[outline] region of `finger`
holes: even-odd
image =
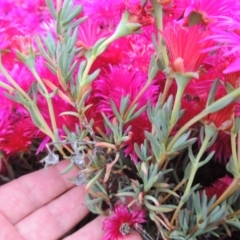
[[[105,234],[105,231],[102,230],[103,222],[106,218],[105,216],[99,216],[85,226],[70,236],[69,236],[63,239],[66,240],[80,240],[78,239],[85,240],[102,240]],[[142,240],[142,239],[139,233],[135,231],[124,237],[124,240]]]
[[[60,172],[68,165],[68,160],[64,161],[61,161],[58,165],[49,167],[47,170],[43,169],[33,173],[24,176],[7,184],[3,185],[0,189],[0,211],[13,225],[40,207],[46,204],[53,199],[57,197],[61,194],[74,186],[74,184],[70,182],[68,178],[69,174],[61,176]],[[70,175],[72,176],[76,175],[77,169],[70,171]],[[14,213],[12,212],[14,208]]]
[[[78,239],[85,240],[102,240],[103,235],[104,237],[104,232],[102,229],[102,225],[105,218],[106,217],[100,216],[99,216],[85,226],[70,236],[63,239],[66,240],[80,240]]]
[[[12,239],[23,240],[23,239],[19,234],[15,228],[8,220],[5,216],[0,213],[0,224],[1,228],[0,235],[0,239],[8,240]]]
[[[142,240],[142,238],[140,234],[137,232],[135,231],[131,233],[125,237],[125,240]]]
[[[58,239],[71,229],[81,220],[86,216],[88,212],[88,208],[83,204],[86,196],[85,187],[81,186],[82,187],[76,187],[71,189],[55,200],[39,209],[22,220],[15,225],[16,228],[24,239],[25,240],[35,240],[42,239],[47,240]]]

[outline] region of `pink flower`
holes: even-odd
[[[232,129],[233,121],[233,117],[235,109],[235,103],[231,103],[233,104],[230,104],[224,108],[216,112],[210,114],[202,120],[207,124],[210,125],[214,125],[218,130],[225,131],[230,131],[231,127]]]
[[[186,26],[193,25],[200,23],[204,24],[204,25],[217,21],[218,18],[224,16],[228,16],[232,13],[231,12],[236,10],[236,1],[234,0],[221,0],[217,1],[201,0],[174,0],[174,7],[175,5],[174,11],[177,18],[182,17],[183,17],[183,22]]]
[[[217,139],[214,143],[208,150],[208,152],[216,151],[213,157],[215,161],[216,161],[220,163],[227,163],[232,154],[231,146],[231,142],[230,135],[222,131],[220,131],[219,130]]]
[[[109,100],[112,99],[119,112],[120,108],[121,98],[129,95],[129,102],[128,107],[129,107],[145,84],[147,79],[147,75],[139,71],[131,71],[123,67],[110,67],[109,71],[104,73],[97,79],[93,82],[92,89],[92,94],[90,103],[94,102],[98,104],[91,107],[93,108],[92,113],[96,112],[104,112],[109,119],[113,119],[114,115]],[[150,131],[151,127],[150,123],[146,115],[143,114],[138,117],[132,121],[128,122],[124,129],[125,130],[130,124],[132,127],[131,131],[132,133],[132,138],[123,146],[126,146],[125,153],[131,156],[136,163],[136,155],[134,151],[134,143],[142,144],[145,138],[144,134],[144,130]],[[156,101],[159,90],[158,86],[152,84],[142,95],[138,101],[137,100],[138,105],[137,110],[146,105],[149,100],[153,103]],[[99,123],[99,117],[98,119],[98,125]]]
[[[239,60],[239,59],[232,55],[231,55],[227,57],[221,56],[222,55],[221,53],[223,52],[223,55],[227,50],[224,51],[219,51],[221,52],[216,56],[216,65],[215,69],[218,73],[219,75],[218,77],[224,81],[224,82],[229,83],[235,88],[237,88],[239,87],[240,69],[239,65],[237,66],[238,70],[236,68],[234,72],[232,67],[234,62],[240,61]]]
[[[102,131],[103,132],[105,132],[105,130],[103,118],[101,112],[97,110],[99,103],[99,98],[92,95],[90,95],[90,96],[86,103],[87,106],[92,106],[86,111],[85,115],[89,122],[92,118],[94,120],[94,124],[93,127],[94,131],[98,133],[98,129]]]
[[[109,71],[110,66],[114,66],[119,64],[124,60],[127,58],[125,56],[127,52],[127,46],[126,39],[118,39],[118,40],[110,44],[104,52],[99,56],[98,57],[94,63],[92,69],[91,67],[91,71],[93,71],[99,68],[103,70],[103,69]]]
[[[77,118],[69,115],[59,116],[62,112],[70,111],[74,111],[76,109],[59,96],[55,96],[52,98],[52,102],[56,119],[57,126],[59,131],[60,136],[63,133],[59,130],[63,128],[61,127],[64,125],[69,129],[74,131],[75,129],[75,125],[78,123]],[[40,58],[38,58],[36,62],[36,67],[38,71],[39,75],[43,80],[47,80],[51,82],[55,85],[62,90],[62,89],[56,76],[49,69],[45,67],[45,63],[44,59]],[[39,95],[37,104],[46,122],[51,126],[51,120],[49,114],[48,107],[45,98]],[[51,90],[48,91],[51,92]]]
[[[112,66],[120,65],[125,68],[132,71],[138,71],[147,73],[150,61],[150,57],[155,51],[152,44],[151,39],[151,35],[154,31],[154,26],[148,26],[141,29],[142,33],[140,34],[134,34],[118,39],[109,45],[105,52],[100,55],[92,66],[91,71],[98,69],[96,68],[101,68],[103,73],[104,70],[109,71]]]
[[[39,136],[39,130],[34,126],[30,117],[26,109],[19,104],[12,101],[4,96],[3,91],[0,91],[2,97],[0,101],[0,149],[6,154],[10,155],[27,151],[32,143],[33,139]]]
[[[2,18],[1,16],[0,21],[0,50],[7,49],[10,47],[11,43],[10,38],[16,34],[20,34],[20,32],[19,25],[14,22],[13,21],[12,19],[8,18]]]
[[[121,17],[121,15],[125,8],[125,6],[122,0],[114,0],[116,1],[108,0],[90,0],[92,1],[86,0],[82,0],[80,4],[83,4],[84,14],[90,18],[95,22],[104,26],[109,26],[109,25],[118,23]]]
[[[87,50],[93,47],[96,42],[107,35],[108,34],[109,36],[109,33],[107,33],[106,29],[102,29],[99,24],[92,20],[92,18],[89,18],[83,22],[79,27],[79,35],[77,43],[77,47],[84,47],[84,50]]]
[[[129,122],[131,123],[127,124],[125,128],[126,128],[129,126],[131,126],[131,131],[130,129],[131,135],[131,136],[129,140],[124,143],[125,148],[124,153],[127,155],[125,156],[130,156],[134,163],[136,164],[138,159],[138,157],[134,149],[134,143],[137,143],[138,147],[139,146],[144,142],[145,136],[144,131],[146,131],[150,132],[152,127],[150,122],[148,118],[145,114],[142,114],[142,115],[135,119]]]
[[[13,57],[12,60],[14,65],[10,65],[10,63],[4,64],[5,68],[7,68],[9,72],[9,73],[13,78],[25,91],[29,91],[29,89],[31,85],[35,80],[28,68],[23,64],[24,63],[18,62],[16,64],[16,61]],[[0,79],[6,83],[9,84],[5,77],[2,77],[0,73]],[[12,54],[11,56],[13,56]]]
[[[228,74],[235,73],[235,72],[239,73],[240,71],[240,57],[238,57],[232,62],[231,63],[226,69],[225,69],[223,73]]]
[[[11,42],[11,46],[14,52],[16,51],[16,50],[22,54],[27,56],[30,55],[30,49],[34,50],[33,49],[32,37],[30,35],[20,36],[22,35],[17,35],[13,37],[12,36]]]
[[[209,187],[205,188],[206,194],[209,198],[214,197],[212,196],[217,195],[217,197],[220,197],[228,187],[231,183],[233,179],[227,176],[224,177],[219,179],[215,182]]]
[[[230,104],[224,108],[216,112],[210,114],[206,116],[203,120],[204,123],[211,126],[216,128],[218,131],[218,137],[214,144],[208,149],[208,153],[209,152],[215,151],[214,158],[216,161],[221,162],[225,162],[229,159],[232,154],[230,136],[229,132],[232,127],[233,123],[233,117],[235,113],[236,103],[232,103]],[[222,94],[223,90],[223,86],[220,86],[220,88],[216,95],[216,100],[223,96]],[[201,99],[201,104],[203,109],[204,108],[206,104],[206,99]]]
[[[236,72],[240,71],[240,43],[239,45],[240,39],[240,28],[237,28],[235,20],[232,19],[232,21],[228,21],[228,17],[227,20],[224,21],[215,28],[211,29],[213,30],[213,34],[206,39],[210,40],[208,39],[213,39],[217,44],[215,47],[207,49],[204,51],[209,51],[221,49],[222,51],[221,53],[223,57],[229,57],[228,62],[228,66],[226,66],[226,69],[222,72],[225,74]],[[224,26],[224,28],[221,27]]]
[[[153,47],[151,38],[152,34],[156,32],[154,26],[152,25],[153,26],[148,26],[141,29],[142,34],[135,34],[131,35],[126,38],[124,38],[125,42],[127,43],[129,47],[124,53],[123,60],[124,60],[124,64],[130,69],[143,71],[143,72],[147,73],[149,66],[149,64],[151,57],[150,57],[155,51]]]
[[[11,115],[13,116],[9,117],[8,122],[0,122],[0,149],[6,153],[6,154],[10,154],[21,153],[28,151],[30,146],[31,145],[34,138],[36,138],[36,133],[38,132],[36,128],[32,123],[32,121],[29,117],[21,116],[17,116]]]
[[[234,11],[231,15],[231,17],[223,16],[219,17],[219,21],[218,22],[211,30],[213,31],[212,35],[207,38],[208,39],[212,39],[218,44],[213,48],[206,49],[206,51],[210,51],[220,49],[222,57],[228,57],[229,59],[227,60],[228,64],[225,69],[223,73],[226,74],[234,72],[240,71],[240,44],[239,46],[240,38],[240,29],[239,24],[240,18],[239,16],[240,12],[238,8],[238,11]]]
[[[147,75],[139,71],[133,71],[129,70],[122,66],[117,67],[110,67],[109,71],[104,73],[97,79],[93,83],[93,95],[100,98],[99,105],[99,111],[104,111],[108,117],[113,117],[113,113],[109,101],[110,97],[113,100],[118,109],[120,109],[120,102],[122,96],[126,97],[128,94],[130,98],[129,104],[131,104],[145,84],[147,80]],[[138,101],[138,109],[145,105],[149,100],[153,101],[156,100],[157,95],[158,91],[158,87],[152,84],[140,98]]]
[[[184,124],[204,109],[206,105],[206,103],[210,89],[214,81],[214,79],[218,78],[222,80],[222,72],[217,72],[217,68],[212,68],[205,74],[201,74],[198,80],[192,79],[185,92],[185,96],[182,100],[182,108],[185,112],[178,122],[178,125],[182,126]],[[214,143],[208,150],[208,152],[215,151],[214,160],[220,162],[227,162],[230,157],[232,153],[231,148],[231,143],[230,139],[229,130],[232,125],[232,118],[237,104],[231,104],[226,107],[214,113],[208,115],[202,120],[207,124],[213,126],[218,130],[218,139]],[[215,100],[226,95],[226,90],[224,86],[220,84],[217,89]]]
[[[33,139],[40,137],[39,130],[33,123],[29,114],[27,110],[20,104],[15,102],[4,96],[5,89],[0,88],[0,93],[1,97],[0,102],[0,149],[6,154],[10,155],[18,153],[27,151],[32,143]],[[6,68],[10,68],[9,73],[16,81],[23,90],[28,91],[34,79],[32,75],[28,69],[21,63],[16,63],[12,66],[6,66]],[[9,84],[7,80],[0,73],[0,80],[8,84]]]
[[[214,29],[214,33],[206,39],[212,39],[221,44],[218,48],[222,47],[223,44],[226,44],[229,48],[230,50],[225,53],[224,55],[227,56],[234,53],[234,55],[237,51],[239,54],[240,50],[240,46],[239,44],[240,38],[240,34],[233,31],[227,31],[219,29]],[[210,48],[209,50],[211,50]]]
[[[130,12],[129,18],[129,22],[134,23],[139,23],[143,26],[145,26],[152,25],[154,22],[154,18],[151,16],[150,11],[147,7],[145,8],[140,5],[137,5],[128,11]]]
[[[206,53],[201,53],[202,50],[208,47],[212,46],[213,42],[211,41],[205,41],[201,43],[199,42],[209,35],[209,31],[203,31],[200,27],[196,26],[188,28],[181,27],[179,24],[168,24],[166,28],[165,28],[162,33],[165,43],[166,41],[167,48],[169,52],[170,58],[170,66],[174,72],[182,73],[193,72],[198,71],[200,67],[204,62],[208,54]]]
[[[10,41],[7,40],[8,37],[7,36],[5,33],[0,33],[0,51],[4,50],[6,48],[10,45]]]
[[[182,98],[181,104],[181,108],[185,111],[182,117],[178,120],[177,125],[177,127],[181,127],[189,121],[195,116],[202,110],[200,106],[199,105],[199,100],[197,96],[186,95],[186,96]]]
[[[231,103],[225,107],[215,112],[209,114],[202,119],[202,120],[205,124],[215,128],[216,130],[221,131],[229,132],[232,126],[233,122],[233,118],[236,104],[235,103]],[[197,88],[192,92],[197,98],[198,96],[198,100],[197,102],[199,106],[198,111],[203,111],[201,110],[205,109],[211,85],[208,84],[212,82],[210,81],[206,81],[205,88],[204,87],[204,82],[201,82],[199,85],[203,85],[201,90],[200,91],[197,89],[199,84],[195,84],[195,88]],[[221,85],[218,85],[215,96],[215,101],[216,101],[227,94],[225,87]],[[191,89],[193,89],[193,85]]]
[[[106,219],[103,223],[103,228],[106,232],[106,233],[103,238],[103,240],[114,240],[121,239],[126,235],[130,234],[134,228],[134,225],[146,222],[145,217],[146,217],[145,212],[146,211],[140,210],[133,210],[130,212],[127,207],[123,205],[119,205],[114,208],[114,214]]]
[[[43,30],[43,22],[49,22],[50,16],[50,14],[46,6],[46,4],[44,0],[10,0],[6,0],[5,2],[1,1],[0,6],[0,15],[6,17],[8,17],[12,19],[12,21],[17,22],[19,25],[19,29],[26,31],[28,33],[38,33]]]

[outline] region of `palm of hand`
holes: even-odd
[[[0,187],[0,239],[7,240],[49,240],[62,239],[62,236],[68,232],[88,214],[88,209],[84,204],[86,194],[84,186],[78,187],[74,186],[68,179],[68,175],[61,176],[59,172],[66,167],[67,163],[65,160],[55,166],[49,167],[47,171],[43,169],[33,173],[29,174]],[[105,218],[101,215],[73,234],[63,239],[66,240],[101,240],[104,234],[102,230],[102,223]],[[125,238],[125,240],[140,240],[141,238],[138,233],[134,232]]]

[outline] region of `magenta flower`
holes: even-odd
[[[227,163],[232,154],[231,145],[230,135],[222,131],[219,131],[218,136],[218,140],[214,142],[214,144],[208,149],[208,153],[209,152],[215,151],[214,158],[214,160],[220,163]]]
[[[30,51],[30,49],[33,49],[32,37],[30,35],[20,36],[22,35],[17,35],[13,37],[12,36],[11,42],[11,46],[14,52],[18,51],[20,53],[23,55],[27,56],[31,54]]]
[[[207,49],[204,51],[209,51],[221,49],[222,50],[224,45],[224,49],[222,55],[225,57],[229,57],[231,61],[223,72],[225,74],[236,72],[240,71],[240,43],[239,45],[240,39],[240,28],[237,28],[237,25],[235,25],[237,21],[233,19],[227,18],[223,18],[223,20],[219,25],[218,23],[217,27],[212,29],[214,33],[210,36],[206,38],[209,39],[207,40],[212,39],[218,43],[215,47]]]
[[[93,98],[90,102],[94,102],[98,104],[93,106],[92,107],[93,112],[104,112],[110,120],[114,117],[114,114],[109,101],[111,98],[119,111],[120,109],[121,98],[129,95],[129,101],[128,108],[145,84],[147,79],[146,74],[139,71],[131,71],[122,67],[110,67],[109,71],[104,73],[97,79],[93,82],[92,89],[92,94],[91,98]],[[127,123],[124,130],[130,125],[133,127],[131,129],[132,135],[131,139],[127,141],[124,145],[126,147],[125,151],[126,155],[130,155],[135,163],[137,160],[136,155],[134,149],[134,143],[142,144],[145,138],[144,134],[144,130],[150,131],[151,127],[150,123],[146,115],[143,114],[135,119]],[[157,95],[159,91],[159,87],[153,84],[152,84],[140,98],[137,102],[138,106],[137,110],[146,105],[148,101],[155,103],[157,98]],[[101,122],[97,121],[98,125]]]
[[[6,155],[11,155],[28,151],[31,144],[34,139],[42,137],[38,128],[34,125],[28,112],[24,107],[17,103],[4,96],[5,89],[0,88],[0,93],[1,97],[0,102],[0,148]],[[28,91],[34,79],[32,75],[27,68],[20,63],[16,64],[16,62],[9,73],[24,90]],[[8,82],[0,73],[0,80],[8,84]]]
[[[39,132],[38,127],[34,126],[28,112],[22,106],[17,103],[13,102],[9,99],[5,97],[3,92],[1,88],[0,93],[2,97],[0,101],[0,148],[4,153],[8,155],[12,155],[18,153],[22,153],[28,151],[33,139],[39,137]]]
[[[107,29],[101,29],[100,25],[94,21],[90,18],[89,18],[83,22],[79,27],[79,35],[77,43],[77,47],[83,47],[85,51],[86,50],[92,48],[97,41],[102,38],[110,34],[105,30]]]
[[[233,180],[234,179],[227,176],[223,176],[225,177],[219,179],[215,182],[209,187],[205,188],[206,194],[209,198],[214,197],[212,196],[217,195],[217,197],[220,197],[232,182]]]
[[[225,56],[238,52],[240,52],[240,48],[239,43],[240,39],[240,35],[238,32],[232,31],[228,31],[216,29],[214,29],[214,33],[210,36],[209,35],[208,39],[213,39],[217,42],[221,44],[226,44],[231,50],[227,52],[224,54]]]
[[[33,33],[38,33],[43,31],[44,24],[42,23],[49,23],[50,15],[50,14],[46,6],[46,4],[44,0],[19,0],[17,1],[7,0],[5,1],[1,1],[0,6],[0,15],[4,18],[9,18],[13,21],[11,22],[17,22],[15,23],[19,24],[19,29],[24,31],[29,34],[35,32]]]
[[[117,67],[110,67],[109,71],[101,74],[99,78],[94,81],[93,86],[93,96],[100,98],[99,105],[99,111],[104,111],[107,116],[111,118],[113,115],[109,100],[111,98],[114,102],[118,109],[120,109],[120,105],[121,97],[125,97],[128,95],[130,96],[129,105],[131,104],[145,84],[147,79],[147,75],[139,71],[131,71],[122,66]],[[158,87],[152,84],[140,98],[138,101],[138,109],[145,105],[148,101],[155,102],[158,92]]]
[[[0,20],[0,50],[7,49],[10,47],[11,43],[10,38],[11,40],[11,37],[17,34],[19,34],[21,33],[19,29],[19,25],[14,22],[11,18],[5,18],[1,17]]]
[[[215,65],[216,73],[217,71],[219,76],[216,76],[225,82],[228,83],[230,83],[234,88],[238,88],[239,86],[240,69],[239,64],[235,67],[237,67],[234,71],[233,68],[233,63],[238,62],[240,61],[240,58],[236,58],[234,55],[227,56],[229,57],[224,57],[224,53],[227,53],[227,49],[224,49],[224,51],[219,51],[221,52],[217,55],[216,56],[216,61]]]
[[[106,219],[103,223],[103,228],[106,232],[106,233],[103,238],[103,240],[112,240],[121,239],[125,236],[129,234],[133,231],[135,223],[136,224],[140,224],[146,222],[145,215],[145,211],[143,210],[135,210],[129,211],[127,207],[123,205],[119,205],[114,208],[114,214]]]
[[[29,117],[21,116],[17,117],[19,116],[11,115],[13,116],[9,117],[8,122],[6,122],[0,121],[0,149],[5,153],[10,155],[11,154],[22,153],[28,151],[30,146],[32,143],[33,139],[37,137],[35,133],[39,132],[38,131],[34,125],[33,126],[32,121]]]
[[[174,14],[177,18],[182,17],[183,17],[183,22],[186,26],[193,25],[199,23],[206,25],[213,22],[217,21],[219,17],[225,16],[229,16],[232,12],[236,10],[236,1],[234,0],[221,0],[217,1],[201,0],[194,0],[196,1],[188,0],[174,0]]]
[[[203,31],[200,27],[196,26],[189,28],[185,28],[177,24],[169,24],[162,32],[163,37],[170,55],[170,66],[174,72],[183,73],[191,72],[195,72],[199,70],[200,66],[204,63],[208,54],[206,53],[202,53],[201,51],[213,45],[213,41],[205,41],[200,43],[200,41],[209,36],[209,31]]]
[[[96,22],[104,26],[108,26],[114,23],[115,25],[120,20],[122,12],[124,11],[125,7],[125,6],[122,0],[114,0],[116,1],[108,0],[91,0],[93,1],[86,0],[82,0],[81,3],[83,6],[84,12],[86,16],[89,16],[89,18],[94,20],[94,22]]]
[[[143,26],[153,25],[152,24],[154,23],[154,19],[151,15],[150,12],[150,8],[145,8],[138,4],[131,9],[129,9],[130,14],[129,17],[129,22],[135,23],[139,23]]]

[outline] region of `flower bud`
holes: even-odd
[[[165,6],[171,3],[173,1],[171,0],[157,0],[157,1],[160,5]]]

